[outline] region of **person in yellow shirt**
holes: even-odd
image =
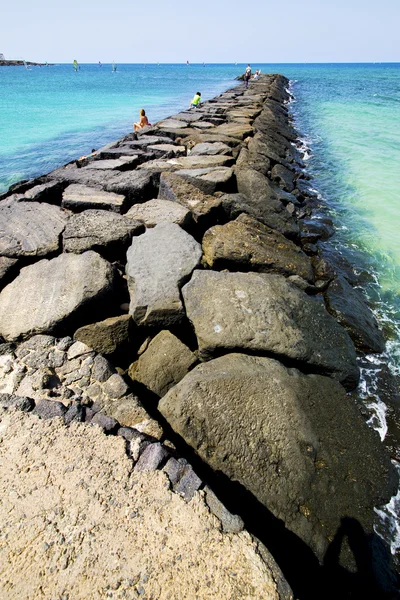
[[[201,93],[199,92],[197,92],[195,96],[193,98],[190,105],[190,108],[195,107],[196,109],[199,105],[200,106],[201,97]]]

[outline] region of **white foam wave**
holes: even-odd
[[[390,549],[393,556],[396,553],[400,547],[400,488],[399,488],[396,495],[392,497],[388,504],[380,508],[373,508],[379,520],[374,526],[375,532],[385,541],[390,544]],[[392,462],[400,477],[400,466],[397,462],[393,461]]]

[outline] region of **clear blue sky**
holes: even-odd
[[[170,1],[150,0],[139,2],[132,0],[70,0],[61,4],[55,0],[5,0],[1,10],[0,35],[0,52],[8,58],[55,62],[71,62],[75,57],[80,62],[152,62],[300,62],[400,62],[399,32],[400,18],[400,0],[340,0],[324,2],[324,0],[275,0],[249,0],[241,2],[234,0],[174,0]]]

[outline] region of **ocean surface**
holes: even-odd
[[[253,64],[253,70],[260,67],[263,73],[282,73],[290,79],[295,99],[291,106],[306,155],[307,170],[312,177],[312,184],[337,227],[337,233],[328,244],[353,264],[387,339],[386,351],[381,355],[372,355],[360,359],[362,378],[356,401],[363,402],[368,411],[370,425],[378,431],[382,441],[389,449],[398,469],[400,464],[400,234],[400,64]],[[84,65],[75,73],[71,64],[45,67],[0,67],[0,194],[13,183],[45,173],[131,131],[140,109],[145,108],[150,121],[154,122],[186,108],[195,93],[200,90],[203,99],[208,99],[237,84],[235,77],[244,72],[246,64],[214,65],[118,65],[115,73],[109,65]],[[385,507],[377,507],[376,531],[388,541],[398,559],[400,546],[400,493]]]

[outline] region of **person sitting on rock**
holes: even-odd
[[[201,93],[199,92],[197,92],[195,96],[193,98],[190,105],[190,108],[194,107],[196,108],[200,106],[201,97]]]
[[[140,112],[140,121],[135,123],[134,124],[134,131],[137,131],[141,129],[146,126],[150,126],[151,124],[149,122],[144,109],[141,109]]]

